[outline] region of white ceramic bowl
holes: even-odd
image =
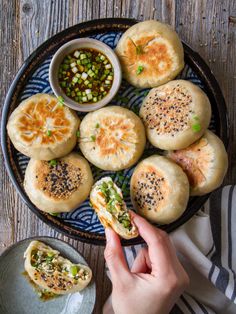
[[[100,41],[94,39],[86,38],[81,38],[70,41],[59,48],[53,57],[50,64],[49,75],[49,80],[54,93],[57,97],[62,96],[64,99],[67,106],[75,110],[85,112],[93,111],[98,109],[104,106],[110,102],[117,92],[120,86],[122,76],[121,71],[121,67],[118,58],[112,49],[107,45]],[[90,48],[98,50],[104,54],[110,61],[113,67],[114,71],[114,77],[111,89],[105,97],[99,101],[95,103],[79,103],[73,100],[67,96],[62,89],[59,84],[58,78],[58,74],[59,68],[65,56],[77,49],[81,49],[82,48]]]

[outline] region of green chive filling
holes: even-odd
[[[99,188],[105,197],[106,203],[106,208],[111,214],[115,216],[120,223],[126,228],[130,230],[131,230],[132,226],[130,219],[129,213],[123,208],[124,204],[123,200],[121,196],[117,191],[112,181],[107,181],[109,182],[102,182],[102,183],[99,187]],[[116,206],[118,205],[121,209],[122,210],[117,210]]]

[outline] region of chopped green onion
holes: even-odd
[[[51,165],[49,166],[56,166],[57,164],[57,160],[50,160],[49,164]]]
[[[79,57],[80,53],[78,50],[74,52],[74,55],[77,59]]]
[[[82,60],[87,58],[86,54],[81,54],[80,57],[81,61]]]
[[[192,125],[192,130],[195,132],[199,132],[201,129],[201,125],[198,123]]]
[[[79,71],[77,67],[76,66],[72,68],[72,71],[73,73],[77,73]]]
[[[144,67],[140,65],[139,65],[137,69],[137,73],[136,71],[137,75],[138,75],[143,71]]]
[[[96,140],[96,139],[95,135],[91,135],[91,139],[94,143]]]
[[[46,134],[47,136],[51,136],[52,134],[51,130],[47,130]]]
[[[58,96],[58,98],[57,98],[59,103],[60,103],[61,106],[64,106],[64,98],[62,96]]]
[[[47,255],[49,257],[53,257],[54,255],[54,253],[52,252],[48,252]]]
[[[76,265],[74,265],[70,267],[70,273],[73,275],[71,276],[76,276],[78,272],[78,269]]]
[[[95,127],[95,128],[99,128],[100,126],[98,122]]]

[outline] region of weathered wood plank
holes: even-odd
[[[236,182],[236,128],[234,124],[236,117],[236,94],[234,90],[236,79],[235,41],[236,25],[236,2],[228,0],[223,1],[211,0],[207,1],[201,0],[193,1],[183,0],[152,0],[148,1],[140,0],[59,0],[55,1],[49,0],[1,0],[0,5],[0,43],[1,47],[0,70],[1,82],[0,103],[3,104],[4,97],[17,70],[24,60],[43,42],[54,34],[74,24],[91,19],[107,17],[128,17],[143,20],[154,18],[168,23],[175,27],[181,38],[198,52],[207,62],[221,85],[227,104],[231,126],[231,137],[229,149],[230,167],[225,183],[232,183]],[[1,207],[0,216],[0,252],[8,246],[15,242],[30,236],[45,235],[61,238],[75,247],[85,257],[92,268],[97,282],[97,301],[94,313],[101,313],[102,306],[111,289],[110,283],[106,276],[104,267],[103,248],[81,243],[56,232],[39,220],[20,200],[11,183],[5,170],[1,155],[0,166],[1,172],[0,176],[1,190],[0,203]]]

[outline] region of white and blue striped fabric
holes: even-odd
[[[170,234],[171,239],[175,247],[179,257],[190,278],[190,284],[188,288],[171,311],[172,314],[184,313],[209,314],[215,313],[230,314],[236,313],[236,280],[235,276],[236,270],[236,186],[226,186],[212,193],[210,198],[201,210],[186,223],[175,231]],[[131,266],[142,245],[123,248],[129,266]]]

